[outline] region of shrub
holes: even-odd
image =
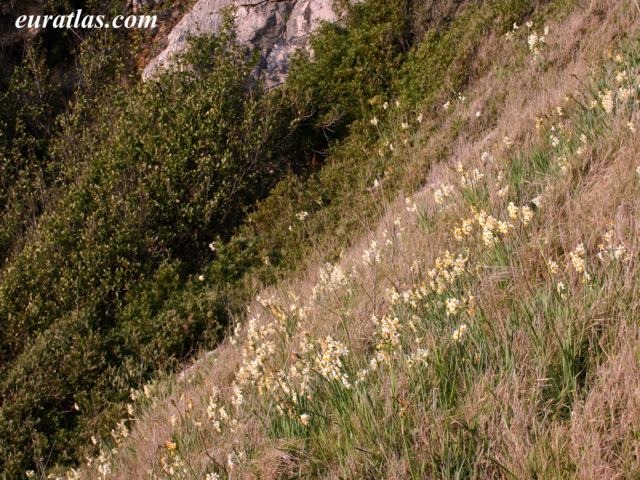
[[[185,355],[206,336],[214,339],[223,311],[215,293],[201,296],[181,288],[190,274],[212,256],[206,245],[216,236],[227,238],[256,200],[263,197],[287,163],[281,154],[287,116],[281,96],[264,96],[257,87],[246,88],[253,64],[245,49],[238,46],[228,28],[216,38],[199,39],[184,60],[186,66],[123,95],[104,107],[104,123],[97,122],[88,140],[96,150],[87,150],[78,177],[40,219],[27,244],[5,267],[0,286],[0,317],[4,328],[0,336],[1,380],[0,435],[1,469],[11,476],[34,461],[54,460],[68,461],[81,439],[86,439],[92,428],[83,416],[100,412],[112,402],[122,400],[128,389],[157,368],[166,367]],[[74,410],[73,404],[88,398],[87,409]]]
[[[343,4],[344,21],[343,25],[325,23],[311,41],[313,57],[304,51],[294,60],[287,85],[292,92],[309,100],[313,123],[316,127],[336,133],[357,118],[361,118],[373,102],[379,101],[383,94],[388,93],[393,81],[395,71],[401,63],[404,51],[408,48],[408,2],[404,0],[371,0],[366,3]]]

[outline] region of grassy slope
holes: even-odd
[[[469,86],[464,102],[452,98],[448,111],[432,111],[424,123],[391,112],[389,122],[407,121],[412,127],[390,126],[381,136],[392,134],[397,156],[407,159],[406,171],[427,187],[380,207],[381,222],[332,266],[316,265],[305,274],[267,289],[251,303],[234,336],[183,375],[162,380],[148,388],[113,444],[117,454],[106,453],[83,467],[81,477],[92,478],[107,465],[117,478],[138,478],[152,471],[159,478],[202,478],[206,472],[237,478],[325,477],[330,478],[636,478],[639,422],[638,387],[638,197],[638,147],[628,122],[638,123],[638,45],[628,41],[620,60],[606,58],[621,40],[620,31],[634,39],[638,15],[631,2],[590,2],[562,19],[546,18],[551,30],[537,57],[528,49],[526,26],[515,32],[513,39],[493,37],[474,55],[489,68]],[[447,158],[425,171],[423,161],[448,142]],[[441,205],[433,201],[440,184],[453,185],[453,193]],[[473,232],[458,242],[452,232],[468,218]],[[457,270],[441,257],[446,249],[463,260]],[[480,210],[506,223],[503,235]],[[606,90],[614,92],[613,111],[607,111]],[[507,208],[508,203],[532,208],[532,220],[526,211]],[[629,101],[622,101],[619,88],[632,88]],[[442,289],[429,287],[432,279],[441,279]],[[544,25],[539,18],[532,28],[540,34]],[[485,176],[473,183],[474,169]],[[540,194],[540,209],[530,204]],[[582,257],[589,277],[581,273]]]

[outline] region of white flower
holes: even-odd
[[[381,256],[377,241],[374,239],[369,243],[369,248],[365,249],[362,255],[362,260],[366,263],[379,263],[381,260]]]
[[[304,426],[308,426],[310,418],[310,417],[308,414],[304,413],[300,415],[300,421]]]
[[[450,197],[453,191],[453,186],[447,184],[443,184],[439,188],[435,190],[433,195],[434,201],[437,205],[442,205],[446,198]]]
[[[521,209],[521,215],[523,224],[525,225],[529,224],[533,217],[533,213],[531,209],[527,206],[523,206]]]
[[[201,282],[203,282],[205,279],[204,274],[203,276],[202,274],[198,276],[198,280]]]
[[[443,106],[443,110],[446,111],[449,109],[450,105],[450,101],[447,101]]]
[[[416,213],[418,209],[416,202],[409,197],[405,197],[405,203],[407,212],[412,213]]]
[[[307,217],[310,214],[306,211],[301,211],[296,214],[296,218],[300,221],[304,221]]]
[[[213,473],[208,473],[205,478],[205,480],[220,480],[220,476],[216,473],[215,472]]]
[[[633,91],[629,88],[619,88],[618,93],[619,97],[622,102],[626,102],[631,95]]]
[[[633,133],[635,134],[637,130],[636,126],[635,125],[632,121],[629,121],[627,124],[628,129]]]
[[[606,90],[605,92],[601,93],[600,97],[601,101],[601,104],[603,108],[606,113],[611,114],[613,110],[614,106],[614,102],[613,93],[611,90]]]
[[[564,293],[566,289],[565,284],[561,281],[556,284],[556,290],[564,299]]]
[[[458,311],[461,303],[459,299],[455,298],[449,298],[445,300],[447,316],[455,315]]]
[[[422,123],[423,119],[423,115],[421,112],[417,117],[417,119],[418,123]]]
[[[370,122],[373,126],[377,126],[378,124],[378,119],[375,117],[373,117],[370,121]]]
[[[532,202],[536,207],[541,208],[542,202],[542,197],[543,196],[539,195],[532,199]]]
[[[585,249],[583,243],[579,243],[572,252],[568,253],[575,272],[583,275],[583,280],[584,282],[588,281],[591,277],[586,270],[585,253]]]
[[[346,346],[342,343],[333,339],[332,337],[328,336],[321,343],[321,351],[320,355],[316,360],[316,364],[322,376],[329,380],[333,380],[340,381],[345,388],[350,388],[351,384],[343,370],[342,358],[346,356],[349,352]]]
[[[233,392],[232,399],[232,403],[236,409],[237,411],[240,407],[244,402],[244,397],[242,391],[240,387],[237,383],[234,382],[232,388]]]
[[[468,328],[466,324],[461,324],[458,328],[453,331],[452,337],[453,341],[457,342],[460,341],[465,334],[467,332]]]

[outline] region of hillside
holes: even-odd
[[[71,103],[61,101],[36,38],[1,93],[9,106],[2,113],[0,263],[0,467],[2,478],[125,479],[416,478],[639,478],[640,300],[639,284],[640,192],[640,10],[635,1],[368,1],[337,6],[339,22],[322,25],[310,38],[313,53],[294,56],[284,85],[267,91],[254,79],[258,60],[237,37],[237,17],[227,16],[218,33],[195,38],[173,67],[142,83],[138,61],[149,54],[149,39],[128,34],[104,39],[89,35],[73,51],[80,64]],[[44,78],[52,92],[37,98],[24,94]]]

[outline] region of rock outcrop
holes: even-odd
[[[286,76],[291,55],[298,48],[307,47],[309,35],[324,21],[334,22],[338,19],[331,0],[199,0],[172,30],[167,39],[167,47],[146,66],[143,73],[144,80],[150,78],[160,69],[171,66],[176,55],[187,47],[189,37],[217,32],[222,23],[225,9],[232,7],[235,11],[237,36],[240,41],[261,53],[261,60],[257,70],[268,88],[282,83]]]

